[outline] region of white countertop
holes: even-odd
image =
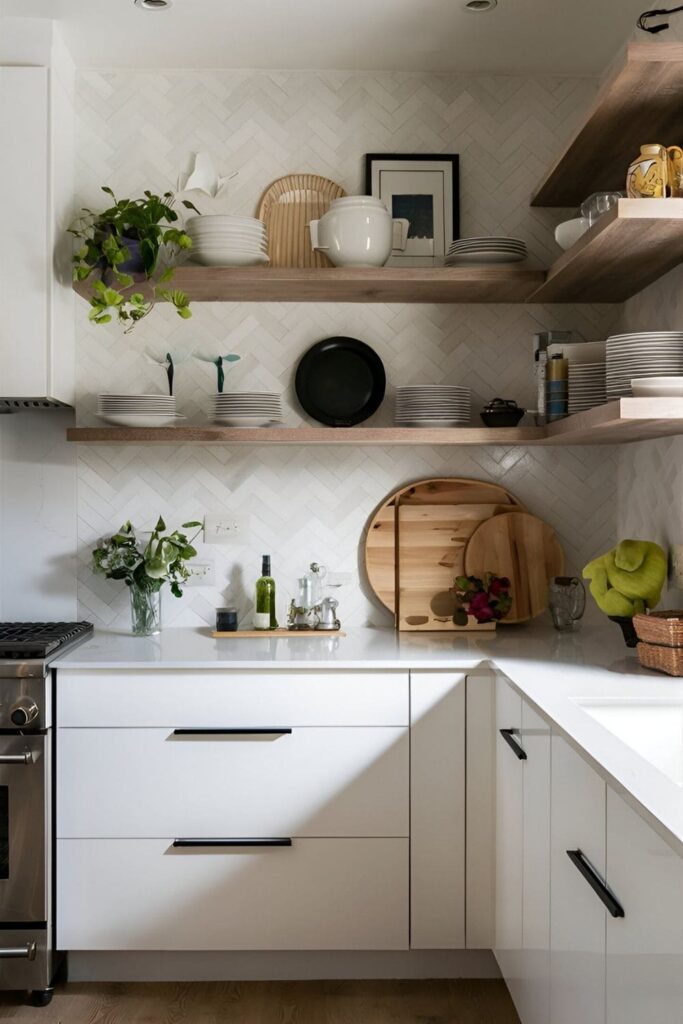
[[[356,670],[417,669],[472,669],[491,662],[507,676],[524,697],[582,751],[606,779],[683,855],[683,789],[595,720],[576,701],[683,704],[683,681],[641,669],[635,652],[626,648],[617,627],[610,623],[584,624],[576,634],[557,634],[544,616],[533,624],[498,629],[498,633],[398,633],[388,629],[357,628],[345,636],[232,639],[213,639],[208,628],[169,628],[156,637],[138,638],[122,633],[98,631],[93,639],[51,663],[58,669],[262,669],[267,668]]]

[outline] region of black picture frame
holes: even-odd
[[[373,163],[378,162],[396,161],[397,165],[408,161],[450,163],[452,172],[452,240],[460,238],[460,208],[459,195],[460,191],[459,154],[393,153],[370,153],[365,155],[365,192],[368,196],[373,194],[372,189]]]

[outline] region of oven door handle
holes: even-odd
[[[14,947],[0,947],[0,959],[5,958],[23,958],[32,961],[36,959],[36,941],[29,941],[24,946]]]
[[[28,765],[33,763],[33,751],[27,750],[20,754],[0,755],[0,765],[24,764]]]

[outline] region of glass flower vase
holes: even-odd
[[[136,636],[148,636],[157,634],[161,632],[161,590],[151,591],[131,584],[130,589],[132,634]]]

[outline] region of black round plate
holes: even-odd
[[[386,385],[385,371],[381,360],[371,347],[361,341],[346,337],[331,337],[315,344],[304,355],[298,365],[295,381],[296,392],[301,406],[316,421],[335,427],[349,427],[365,421],[378,409],[384,397]]]

